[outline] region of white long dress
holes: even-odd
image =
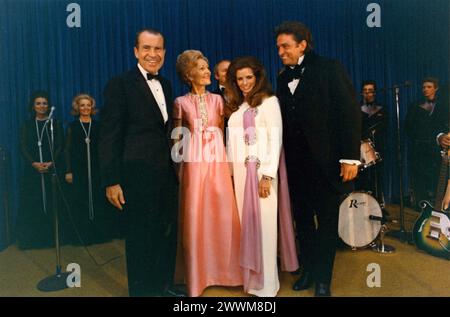
[[[240,219],[242,225],[242,214],[246,174],[245,159],[249,156],[257,156],[261,163],[258,172],[258,179],[265,175],[273,178],[270,191],[270,195],[266,198],[260,198],[263,260],[264,280],[264,288],[259,290],[250,289],[248,293],[263,297],[275,297],[280,287],[278,275],[277,258],[277,248],[278,178],[277,174],[282,141],[282,119],[278,99],[273,96],[265,99],[257,108],[257,114],[255,118],[256,142],[251,145],[247,145],[244,140],[243,117],[245,111],[250,107],[245,101],[231,116],[228,123],[228,156],[232,164],[236,198]]]

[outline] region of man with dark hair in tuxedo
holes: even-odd
[[[106,189],[106,195],[111,204],[117,208],[126,212],[127,221],[126,248],[129,296],[166,296],[175,295],[171,289],[175,263],[178,203],[178,184],[171,156],[170,141],[172,102],[172,90],[170,82],[158,73],[164,62],[165,50],[165,41],[161,32],[153,29],[144,29],[137,33],[134,52],[138,62],[135,68],[110,80],[104,90],[105,104],[102,112],[99,148],[102,178],[102,182]]]
[[[444,148],[449,144],[448,139],[448,99],[439,93],[439,82],[437,78],[431,77],[427,77],[422,80],[422,92],[423,96],[417,101],[411,104],[408,109],[405,121],[406,132],[409,139],[409,164],[410,184],[415,210],[421,211],[420,203],[423,199],[432,203],[436,194],[436,186],[438,182],[440,159],[440,149],[438,143]]]
[[[343,68],[338,62],[321,57],[314,53],[312,35],[308,28],[300,22],[284,22],[276,28],[275,33],[279,56],[285,66],[277,79],[277,95],[279,99],[283,118],[283,139],[290,190],[300,248],[300,258],[303,265],[303,274],[293,287],[294,291],[310,288],[315,281],[315,296],[331,296],[330,286],[337,242],[339,207],[342,194],[353,191],[352,180],[357,176],[360,153],[361,125],[361,115],[357,104],[353,87]],[[314,220],[316,215],[318,227]]]
[[[364,143],[373,145],[373,150],[379,153],[381,158],[383,158],[385,154],[385,136],[388,120],[386,109],[376,100],[376,94],[377,86],[375,81],[371,80],[365,80],[361,86],[361,94],[362,98],[360,106],[362,118],[362,131],[361,138]],[[384,197],[382,189],[383,169],[383,162],[379,161],[374,165],[367,168],[362,172],[360,174],[355,184],[356,189],[361,190],[371,191],[373,196],[377,199],[380,204],[384,207]]]
[[[218,86],[214,93],[219,94],[223,97],[225,88],[226,76],[228,69],[229,66],[231,62],[228,60],[221,60],[215,65],[214,70],[214,76],[215,78],[218,82]]]
[[[218,86],[214,93],[221,95],[224,100],[224,132],[223,137],[225,145],[227,142],[226,138],[227,136],[228,120],[234,110],[230,109],[226,101],[225,88],[226,76],[229,66],[231,62],[225,59],[220,61],[215,65],[214,70],[214,74],[215,78],[218,82]]]

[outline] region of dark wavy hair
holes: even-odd
[[[314,49],[314,44],[313,37],[310,30],[303,23],[295,21],[285,21],[275,28],[275,39],[281,34],[285,34],[292,35],[297,43],[299,43],[303,40],[307,41],[307,46],[305,49],[305,53],[306,53]]]
[[[229,116],[232,113],[237,110],[240,105],[245,101],[252,107],[256,107],[260,105],[264,99],[273,95],[273,91],[270,83],[268,79],[263,64],[256,58],[251,56],[237,57],[232,61],[228,69],[226,77],[226,95],[227,101],[225,111],[225,115]],[[256,82],[254,87],[245,98],[239,87],[236,80],[236,72],[244,68],[251,68],[256,78]]]
[[[153,28],[143,28],[136,33],[135,38],[135,47],[138,48],[139,48],[139,38],[141,34],[145,32],[155,35],[159,35],[162,37],[163,41],[163,47],[165,50],[165,38],[161,31],[158,30]]]
[[[28,110],[32,115],[34,112],[34,104],[36,99],[39,98],[44,98],[47,100],[48,106],[48,110],[49,112],[51,105],[51,101],[48,92],[44,90],[36,90],[31,93],[30,98],[28,104]]]
[[[434,77],[427,77],[422,80],[422,84],[426,82],[430,82],[433,83],[434,87],[434,88],[438,89],[439,87],[439,82],[438,78]]]

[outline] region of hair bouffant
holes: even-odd
[[[196,67],[199,60],[203,60],[209,64],[208,59],[200,51],[196,50],[186,50],[177,57],[176,66],[176,70],[181,80],[190,86],[191,83],[188,76],[192,70]]]
[[[35,101],[37,98],[45,98],[47,101],[49,108],[51,105],[50,98],[48,92],[44,90],[37,90],[32,92],[28,103],[28,110],[30,113],[34,113],[34,109]]]
[[[97,113],[97,109],[95,107],[96,103],[94,98],[88,94],[78,94],[80,95],[75,96],[72,103],[71,115],[74,116],[78,116],[80,115],[79,108],[79,103],[82,99],[86,99],[90,101],[91,105],[91,115],[95,115]]]

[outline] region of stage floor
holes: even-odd
[[[418,296],[450,296],[450,264],[448,260],[437,258],[420,251],[413,245],[408,244],[391,237],[386,237],[385,243],[396,247],[396,252],[392,254],[380,254],[367,249],[353,251],[347,247],[337,250],[332,286],[332,295],[342,297],[354,296],[375,297]],[[41,292],[35,287],[40,280],[54,273],[55,268],[55,253],[53,249],[24,251],[19,250],[13,245],[0,253],[0,296],[11,296],[112,297],[123,297],[128,295],[123,240],[116,240],[109,243],[91,246],[87,248],[100,265],[113,258],[117,258],[103,266],[96,265],[82,247],[64,246],[61,251],[63,269],[70,263],[78,263],[81,268],[81,287],[48,293]],[[297,292],[290,290],[298,276],[287,273],[280,273],[281,287],[278,297],[306,297],[313,296],[313,289]],[[240,287],[209,287],[202,296],[227,297],[237,297],[246,296]],[[374,272],[368,267],[378,264],[380,269],[380,287],[369,287],[367,283],[368,277]],[[410,229],[419,213],[405,209],[405,221],[406,229]],[[391,219],[398,219],[398,206],[387,206]],[[389,228],[393,230],[398,229],[398,223],[389,222]]]

